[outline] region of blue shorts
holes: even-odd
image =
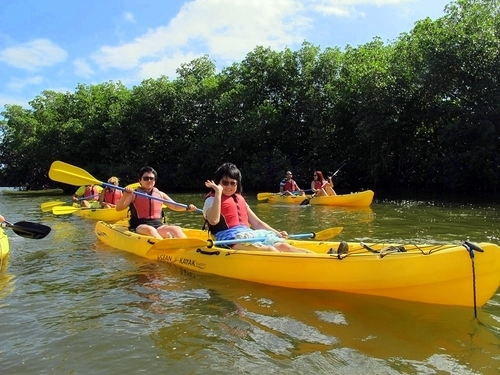
[[[264,240],[257,242],[245,242],[244,245],[251,245],[256,247],[267,246],[274,246],[275,243],[282,242],[286,242],[286,239],[281,237],[275,233],[271,231],[267,230],[252,230],[251,228],[241,225],[216,233],[215,238],[216,241],[228,240],[241,239],[248,239],[261,238]]]

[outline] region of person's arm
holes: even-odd
[[[314,179],[311,183],[311,189],[313,193],[316,193],[315,184],[315,182]]]
[[[106,206],[106,202],[104,202],[104,199],[105,189],[104,189],[100,192],[99,197],[99,202],[101,207],[105,207]]]
[[[220,221],[221,211],[221,198],[223,189],[221,185],[215,183],[211,180],[207,180],[205,183],[205,187],[214,189],[215,193],[212,204],[209,208],[207,204],[204,208],[204,215],[206,220],[212,225],[216,225]],[[211,198],[207,198],[206,203],[210,203],[207,201]]]
[[[117,211],[121,211],[126,209],[133,201],[135,197],[133,193],[133,189],[126,187],[120,199],[117,203],[115,208]]]
[[[77,189],[77,190],[74,194],[72,198],[73,198],[73,201],[78,201],[79,198],[84,194],[86,186],[82,186]]]

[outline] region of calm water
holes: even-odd
[[[16,198],[0,195],[0,212],[11,222],[23,220],[44,223],[52,228],[51,234],[43,240],[25,239],[8,230],[11,246],[11,256],[0,272],[0,374],[139,374],[143,373],[200,374],[500,374],[500,295],[495,295],[492,300],[478,311],[478,319],[474,320],[472,308],[445,307],[346,294],[282,289],[182,271],[172,266],[145,260],[101,245],[93,234],[94,223],[78,217],[53,216],[40,211],[40,204],[58,197]],[[302,233],[334,226],[345,226],[338,238],[353,241],[459,243],[464,240],[500,243],[500,207],[496,206],[409,201],[377,202],[367,209],[349,210],[329,207],[275,206],[257,202],[255,196],[248,201],[258,215],[272,225],[293,233]],[[200,215],[168,211],[169,222],[197,229],[202,224]],[[202,195],[171,195],[180,202],[201,205]]]

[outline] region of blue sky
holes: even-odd
[[[176,78],[176,69],[183,63],[206,54],[215,61],[219,69],[241,60],[259,44],[280,51],[286,47],[298,50],[304,40],[322,48],[356,46],[367,43],[377,36],[390,43],[401,33],[410,31],[416,21],[429,17],[435,19],[445,15],[444,8],[452,0],[193,0],[189,1],[167,0],[0,0],[0,113],[6,104],[18,104],[28,108],[28,102],[45,90],[73,92],[78,84],[97,84],[109,81],[120,81],[128,87],[140,84],[143,79],[167,76],[172,80]]]

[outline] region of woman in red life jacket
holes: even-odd
[[[77,190],[73,196],[73,200],[75,203],[79,203],[81,207],[88,208],[100,208],[99,200],[99,196],[103,188],[98,185],[84,185]],[[82,200],[82,198],[86,198]]]
[[[288,235],[286,231],[277,231],[257,217],[248,205],[242,195],[241,172],[233,163],[225,163],[216,171],[214,180],[207,180],[204,185],[212,190],[206,195],[203,213],[211,232],[215,237],[216,241],[240,239],[245,238],[266,238],[263,242],[238,243],[230,246],[234,249],[245,250],[256,250],[280,252],[311,252],[308,250],[295,247],[287,243],[285,239]]]
[[[162,223],[162,204],[164,204],[173,211],[194,211],[198,208],[191,204],[186,208],[168,203],[168,201],[174,202],[167,194],[159,190],[154,186],[157,178],[157,173],[152,167],[146,166],[141,169],[139,173],[139,180],[140,186],[135,190],[138,192],[163,199],[163,202],[155,199],[150,199],[140,195],[133,194],[134,190],[127,186],[123,195],[116,205],[116,210],[120,211],[130,207],[131,215],[129,222],[129,229],[137,233],[154,237],[159,239],[168,238],[183,238],[187,237],[180,226],[166,225]]]
[[[321,171],[314,171],[313,177],[313,181],[311,183],[311,190],[313,191],[313,195],[316,196],[325,196],[329,195],[326,190],[326,186],[328,185],[328,181],[325,179]]]
[[[292,172],[287,170],[286,174],[286,178],[281,181],[280,186],[280,193],[284,194],[285,195],[304,195],[304,191],[301,190],[296,182],[292,178]]]
[[[116,203],[119,201],[122,195],[122,191],[120,190],[109,187],[105,187],[100,194],[99,198],[99,202],[102,208],[112,208],[116,207]],[[113,185],[118,186],[119,182],[119,178],[113,176],[108,179],[108,183]]]

